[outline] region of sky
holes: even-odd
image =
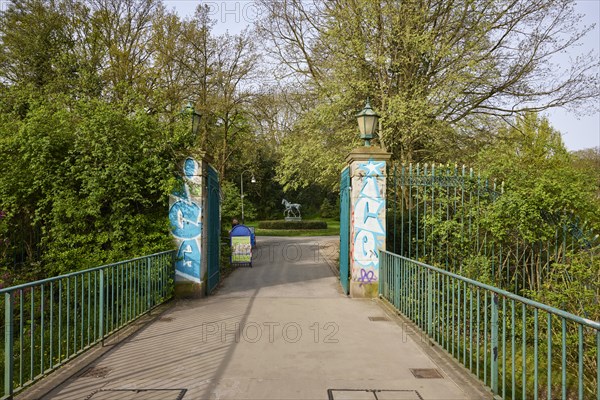
[[[197,4],[206,4],[210,7],[213,17],[217,22],[214,33],[220,34],[226,31],[233,34],[238,33],[257,18],[257,9],[253,0],[217,0],[213,1],[195,0],[163,0],[168,9],[174,9],[182,16],[192,15]],[[596,102],[595,112],[588,112],[581,116],[577,116],[574,112],[560,108],[549,110],[543,113],[547,117],[554,128],[561,132],[566,148],[572,151],[594,147],[600,147],[600,97]],[[586,53],[593,50],[597,56],[600,52],[600,0],[578,0],[575,5],[576,12],[582,15],[582,25],[596,25],[583,39],[580,47],[574,50],[572,55]],[[563,63],[568,63],[568,54],[561,59]],[[600,69],[596,72],[600,75]]]
[[[590,115],[579,118],[572,112],[569,112],[563,109],[557,109],[547,112],[548,118],[554,128],[561,132],[566,147],[570,150],[577,150],[594,147],[600,147],[600,98],[596,100],[596,112]],[[590,50],[594,50],[597,56],[600,52],[600,0],[579,0],[576,5],[576,11],[583,15],[582,22],[585,26],[595,24],[594,29],[586,36],[582,42],[581,48],[576,51],[586,52]],[[596,72],[600,75],[600,69]]]

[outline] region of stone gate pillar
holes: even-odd
[[[386,240],[386,165],[392,155],[378,147],[365,147],[354,149],[349,155],[346,160],[349,166],[351,179],[350,212],[350,297],[376,297],[378,293],[379,279],[379,249],[385,250]]]
[[[202,297],[205,293],[207,264],[203,252],[206,247],[205,211],[207,202],[206,179],[207,163],[203,159],[198,160],[190,157],[183,162],[179,184],[175,191],[171,194],[169,204],[169,217],[171,228],[177,251],[175,266],[175,296],[180,297]]]

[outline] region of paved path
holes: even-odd
[[[320,238],[259,238],[259,254],[253,268],[242,268],[233,272],[214,296],[199,300],[179,301],[154,322],[113,348],[80,373],[45,395],[43,399],[88,399],[92,400],[149,399],[165,400],[220,399],[359,399],[450,400],[483,398],[453,368],[449,369],[429,356],[426,347],[415,343],[399,320],[370,321],[369,317],[390,317],[378,301],[351,299],[341,294],[338,281],[317,251]],[[437,369],[443,376],[437,379],[417,379],[410,369]],[[386,390],[375,394],[369,390]]]

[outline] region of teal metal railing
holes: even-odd
[[[408,258],[381,250],[379,294],[405,316],[416,324],[430,339],[436,342],[492,389],[493,393],[505,399],[600,399],[600,322],[592,321],[514,294]]]
[[[7,399],[92,346],[101,342],[108,336],[172,297],[175,251],[169,251],[24,284],[0,290],[0,303],[4,310],[0,327],[4,327],[4,346],[2,350],[3,370],[0,375],[3,391],[3,399]]]

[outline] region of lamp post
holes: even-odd
[[[364,145],[367,147],[370,147],[370,142],[373,138],[377,127],[379,116],[371,107],[369,98],[368,97],[365,106],[356,116],[359,127],[360,133],[360,137],[365,141]]]
[[[243,174],[246,172],[250,172],[252,175],[251,179],[251,183],[256,183],[255,177],[254,176],[252,172],[248,170],[244,170],[241,174],[240,177],[241,203],[241,210],[242,226],[244,223],[244,199],[243,180]]]
[[[194,138],[195,140],[199,126],[199,125],[201,118],[201,114],[197,113],[194,108],[194,107],[191,102],[189,100],[184,110],[184,112],[191,115],[192,121],[191,131]]]

